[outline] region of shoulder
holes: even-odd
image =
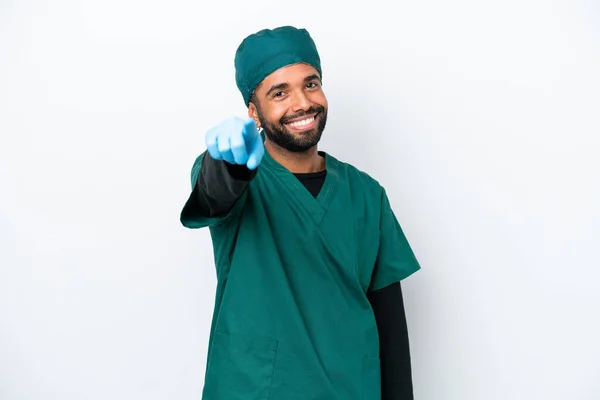
[[[328,153],[327,154],[327,158],[328,168],[334,171],[342,176],[342,178],[346,179],[351,189],[355,189],[370,195],[379,196],[384,192],[384,189],[378,180],[366,171],[360,169],[348,162],[340,160]]]

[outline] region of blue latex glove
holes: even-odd
[[[232,117],[209,129],[206,135],[206,142],[207,150],[214,159],[223,160],[231,164],[246,165],[248,169],[253,170],[257,168],[261,161],[264,154],[264,147],[262,138],[257,129],[255,122],[252,118],[243,119],[235,117]]]

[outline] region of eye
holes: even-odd
[[[311,82],[307,84],[307,87],[310,88],[318,88],[319,85],[318,82]]]
[[[283,91],[279,91],[279,92],[274,93],[273,97],[278,98],[276,97],[281,97],[285,94],[284,93]]]

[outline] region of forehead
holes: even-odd
[[[269,75],[263,80],[256,90],[257,91],[264,90],[268,90],[271,86],[286,83],[292,85],[296,83],[302,83],[306,77],[316,74],[318,76],[320,75],[317,70],[317,69],[310,65],[305,63],[299,63],[280,68]]]

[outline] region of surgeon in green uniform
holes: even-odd
[[[181,224],[190,229],[209,227],[213,243],[217,280],[215,304],[210,336],[203,394],[203,400],[350,400],[413,399],[408,340],[400,282],[418,270],[420,266],[392,210],[385,189],[368,174],[318,148],[318,143],[326,125],[328,104],[322,85],[323,75],[316,45],[308,31],[290,26],[258,31],[246,37],[235,52],[236,82],[248,110],[248,118],[231,118],[216,125],[205,136],[207,150],[196,159],[191,172],[191,193],[181,212]]]

